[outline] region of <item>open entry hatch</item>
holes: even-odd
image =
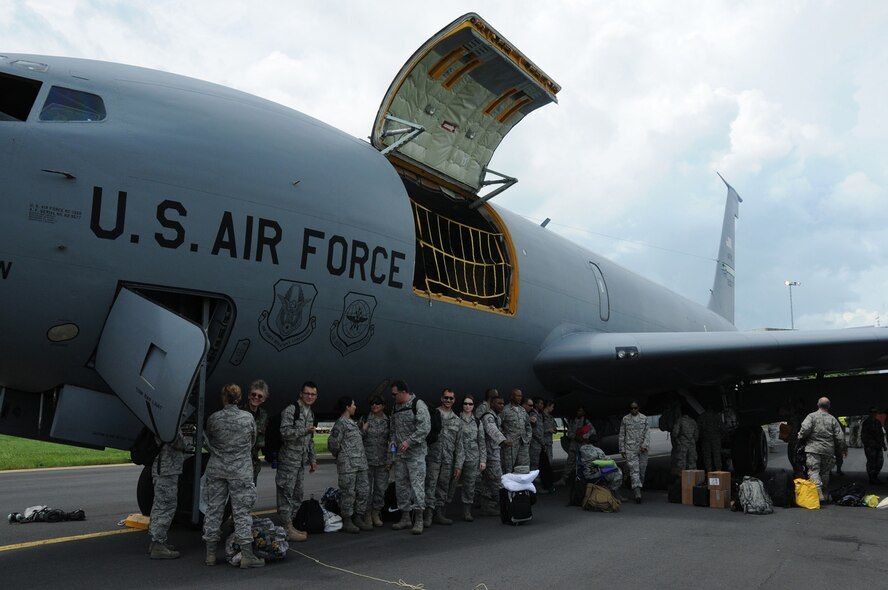
[[[371,134],[371,143],[388,157],[401,176],[411,201],[414,215],[417,257],[414,272],[414,292],[421,296],[508,315],[517,313],[517,269],[514,248],[504,223],[486,201],[515,183],[516,179],[488,169],[489,162],[502,139],[528,113],[555,100],[560,87],[479,16],[471,12],[457,19],[430,39],[404,65],[384,97]],[[500,187],[482,196],[479,190],[492,184]]]
[[[473,196],[486,184],[487,167],[496,149],[507,133],[528,113],[555,100],[560,87],[478,15],[471,12],[457,19],[425,43],[402,68],[386,93],[373,126],[370,142],[394,161],[400,160],[407,165],[429,173],[431,177]]]

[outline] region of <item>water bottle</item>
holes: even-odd
[[[394,460],[396,456],[397,451],[397,447],[394,441],[393,440],[390,444],[390,449],[389,449],[392,456],[392,460]]]

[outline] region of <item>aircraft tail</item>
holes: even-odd
[[[735,220],[739,215],[739,204],[742,200],[736,191],[717,173],[727,187],[727,193],[725,210],[716,270],[713,287],[710,293],[708,308],[734,324],[735,292],[734,248],[735,236]]]

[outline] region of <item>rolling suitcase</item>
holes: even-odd
[[[535,500],[535,496],[532,492],[526,491],[510,492],[504,488],[500,488],[500,514],[502,523],[516,525],[532,520],[532,510],[531,506]]]
[[[708,486],[704,484],[700,484],[693,487],[692,496],[693,494],[692,502],[694,506],[705,507],[709,507],[710,503],[710,495]]]

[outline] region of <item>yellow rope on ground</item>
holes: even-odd
[[[310,560],[324,567],[359,577],[360,577],[387,584],[395,585],[399,587],[406,588],[413,590],[426,590],[422,583],[414,585],[399,579],[397,582],[374,577],[324,563],[317,559],[294,549],[290,548],[289,551],[293,552]]]

